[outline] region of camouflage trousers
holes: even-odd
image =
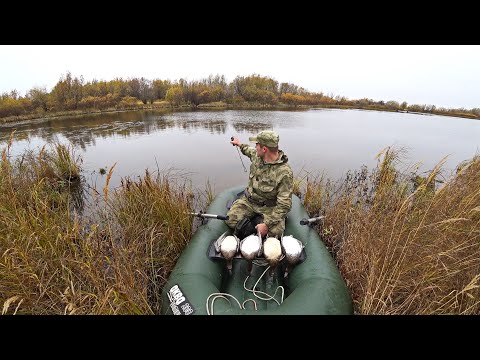
[[[230,209],[227,213],[230,219],[224,222],[232,229],[234,229],[238,222],[242,220],[243,218],[248,217],[250,218],[257,214],[269,216],[273,211],[276,208],[274,207],[261,206],[250,203],[244,195],[233,203]],[[268,236],[280,238],[283,233],[285,229],[285,218],[283,220],[272,226],[268,231]]]

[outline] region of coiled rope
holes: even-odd
[[[252,292],[255,297],[260,300],[267,301],[273,300],[280,306],[284,299],[284,295],[285,291],[283,286],[279,285],[276,289],[273,295],[269,295],[268,293],[255,289],[258,284],[267,271],[271,268],[268,265],[261,275],[255,283],[252,289],[247,289],[246,284],[250,276],[249,274],[245,280],[243,286],[245,291]],[[240,309],[245,310],[245,304],[250,301],[253,301],[255,310],[258,310],[256,301],[253,299],[248,299],[241,303],[232,295],[227,293],[213,293],[208,296],[206,303],[206,307],[207,315],[214,315],[214,303],[217,298],[222,298],[226,300],[231,304],[231,303],[228,297],[233,298],[238,305]],[[281,289],[281,301],[278,301],[275,297],[279,289]],[[258,266],[265,266],[265,263],[261,263],[259,260],[253,263]],[[209,300],[212,298],[211,302],[209,308]],[[279,262],[283,259],[284,255],[283,255]],[[266,297],[259,296],[261,295]]]

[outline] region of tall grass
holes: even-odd
[[[108,186],[114,167],[110,168],[102,194],[97,191],[101,205],[92,204],[90,215],[80,217],[78,212],[72,211],[72,203],[78,203],[77,187],[81,187],[81,161],[70,147],[56,144],[36,152],[28,151],[15,159],[10,157],[13,136],[0,154],[0,304],[3,314],[158,314],[161,306],[161,290],[178,258],[195,230],[193,219],[188,213],[206,206],[213,198],[213,189],[208,182],[205,194],[198,195],[168,172],[151,175],[148,171],[136,180],[123,178],[120,187],[112,192]],[[418,165],[405,170],[399,169],[403,155],[402,151],[389,148],[379,154],[378,166],[370,172],[366,168],[347,174],[342,184],[332,183],[323,176],[315,178],[310,173],[295,183],[295,193],[304,192],[303,200],[311,215],[326,214],[325,222],[317,227],[334,256],[352,294],[356,312],[363,314],[480,314],[480,157],[475,157],[459,166],[457,173],[439,186],[438,181],[442,176],[443,159],[426,177],[417,173]]]
[[[376,168],[370,173],[365,168],[354,173],[348,173],[342,184],[332,184],[322,178],[309,180],[306,185],[304,201],[310,214],[325,213],[325,222],[317,227],[335,257],[353,297],[356,312],[362,314],[480,314],[480,157],[475,156],[440,187],[436,182],[441,177],[443,160],[426,176],[418,176],[418,165],[402,171],[398,169],[403,155],[401,150],[388,148],[379,154],[379,161]]]
[[[191,211],[192,195],[186,188],[171,184],[167,175],[159,176],[155,179],[148,173],[137,181],[124,179],[121,188],[109,195],[108,190],[104,191],[102,206],[95,208],[90,218],[80,218],[77,213],[71,211],[72,197],[71,185],[77,170],[81,171],[79,159],[74,157],[73,150],[59,145],[41,149],[38,153],[29,151],[13,161],[9,154],[12,141],[2,152],[0,160],[0,305],[3,304],[2,313],[8,314],[154,314],[160,311],[160,290],[174,263],[191,236],[193,219],[184,213]]]
[[[161,289],[181,253],[191,238],[193,219],[188,213],[192,211],[193,193],[184,185],[179,185],[172,181],[168,173],[157,175],[154,179],[147,170],[144,177],[136,181],[127,178],[122,180],[121,187],[111,204],[110,213],[114,221],[121,228],[121,237],[114,237],[114,249],[120,248],[124,250],[115,267],[124,269],[122,277],[118,279],[127,291],[132,291],[131,297],[136,297],[140,291],[143,295],[142,303],[149,304],[152,313],[159,313],[161,304]]]
[[[72,163],[71,169],[79,167],[60,144],[50,151],[43,148],[37,155],[30,151],[13,161],[10,160],[11,137],[7,147],[3,149],[0,164],[0,299],[4,304],[3,313],[9,313],[9,307],[15,305],[15,310],[21,313],[62,313],[72,308],[71,304],[77,302],[79,294],[76,290],[82,286],[82,281],[77,281],[81,265],[75,262],[82,250],[82,246],[78,242],[80,231],[80,225],[70,214],[70,194],[67,190],[70,180],[58,175],[62,173],[59,164]],[[81,294],[81,304],[89,301],[91,294]]]

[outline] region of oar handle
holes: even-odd
[[[300,225],[307,225],[312,224],[324,218],[326,216],[318,216],[320,217],[308,218],[310,219],[305,218],[301,220],[300,221]]]
[[[188,214],[203,218],[210,218],[222,220],[228,220],[229,218],[229,216],[223,215],[210,214],[202,213],[190,213]]]

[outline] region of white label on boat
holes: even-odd
[[[188,315],[193,314],[194,310],[193,306],[189,302],[183,293],[178,284],[174,284],[169,290],[167,294],[169,299],[171,309],[174,315]]]

